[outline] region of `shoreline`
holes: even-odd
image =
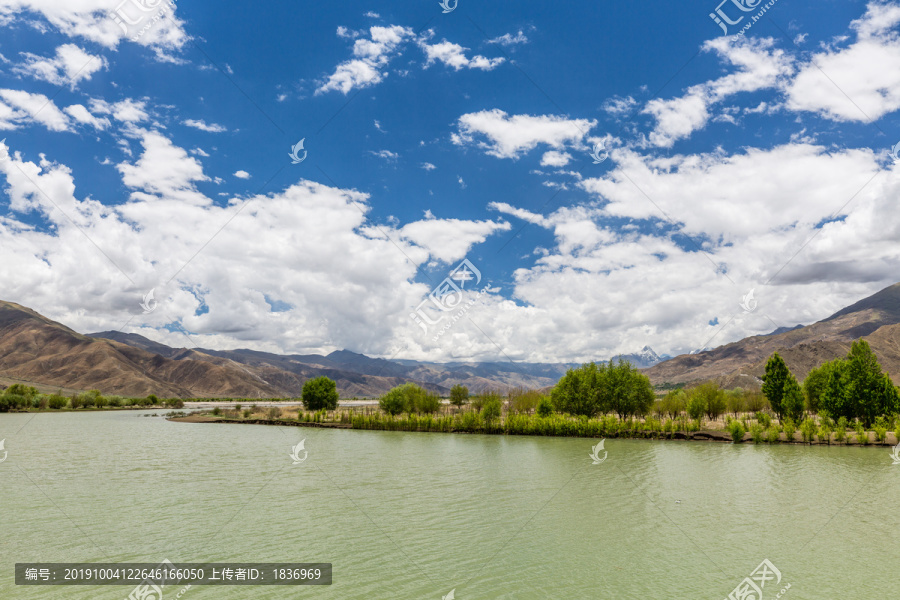
[[[408,433],[438,433],[468,435],[474,434],[534,437],[567,437],[595,439],[594,435],[549,435],[509,432],[501,428],[479,431],[468,431],[421,429],[416,430],[354,427],[351,423],[329,422],[308,422],[296,420],[255,418],[251,419],[236,419],[219,417],[211,415],[195,414],[186,416],[168,417],[168,421],[186,423],[246,424],[252,425],[307,427],[364,431],[396,431]],[[789,441],[784,433],[779,434],[778,441],[763,440],[755,444],[751,433],[746,433],[741,443],[755,445],[772,445],[779,444],[819,446],[888,448],[897,446],[898,440],[893,432],[888,432],[884,444],[872,439],[874,432],[868,431],[869,443],[849,442],[847,437],[839,443],[832,437],[830,442],[817,440],[805,441],[798,430]],[[734,443],[728,430],[708,429],[690,432],[678,431],[670,433],[662,432],[640,432],[637,436],[619,433],[607,435],[604,439],[650,439],[654,440]]]

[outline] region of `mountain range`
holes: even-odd
[[[0,301],[0,385],[23,381],[45,389],[81,390],[100,389],[103,393],[140,397],[152,393],[164,397],[198,398],[209,397],[242,398],[298,397],[306,380],[323,375],[335,379],[342,397],[375,397],[408,380],[445,395],[454,384],[465,384],[473,394],[489,389],[506,390],[517,387],[544,389],[553,385],[574,363],[457,362],[443,364],[408,360],[384,360],[344,350],[324,355],[284,355],[244,349],[228,350],[173,348],[139,335],[113,331],[82,335],[19,304]],[[712,379],[727,387],[759,387],[767,358],[778,350],[799,379],[821,363],[846,354],[853,339],[866,338],[888,372],[900,384],[900,284],[895,284],[812,325],[779,329],[767,335],[749,337],[734,343],[676,357],[660,356],[647,345],[637,353],[617,356],[644,370],[654,384],[685,384]]]

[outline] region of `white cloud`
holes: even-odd
[[[315,94],[319,95],[331,91],[339,91],[345,94],[356,88],[365,88],[381,82],[386,75],[382,70],[399,51],[400,46],[415,34],[410,28],[395,25],[387,27],[372,26],[369,31],[370,35],[369,39],[357,39],[354,44],[353,51],[354,58],[339,64],[332,75],[316,89]],[[339,30],[338,35],[344,38]]]
[[[710,107],[732,95],[743,92],[749,92],[775,87],[793,72],[792,60],[782,50],[774,48],[774,40],[745,38],[733,43],[728,37],[721,37],[703,44],[703,51],[715,51],[723,61],[738,69],[734,72],[712,81],[690,87],[683,96],[667,100],[655,99],[649,102],[642,112],[656,117],[657,125],[649,137],[649,143],[661,147],[672,147],[677,140],[688,137],[695,131],[703,128],[710,118]]]
[[[481,55],[477,55],[470,59],[466,57],[465,53],[468,49],[445,40],[436,44],[429,44],[420,40],[420,46],[425,53],[427,58],[425,68],[438,61],[458,71],[463,68],[487,70],[492,70],[505,61],[503,57],[489,59]]]
[[[10,242],[0,245],[0,277],[4,282],[4,299],[23,303],[82,332],[116,329],[130,321],[129,330],[179,347],[187,344],[182,336],[165,328],[175,323],[191,332],[191,339],[208,348],[246,347],[279,352],[326,352],[343,347],[378,355],[417,328],[408,315],[430,288],[415,281],[418,263],[460,259],[489,235],[510,229],[507,223],[428,218],[401,226],[375,225],[368,217],[369,197],[359,191],[338,189],[305,180],[271,194],[221,203],[202,198],[190,188],[205,175],[187,153],[155,132],[145,132],[142,159],[133,165],[119,165],[126,185],[152,191],[132,196],[129,202],[108,205],[75,196],[76,181],[70,168],[45,161],[35,165],[15,157],[0,165],[0,176],[6,179],[12,212],[0,220],[0,237]],[[141,314],[140,297],[154,287],[161,307],[149,316]],[[266,297],[290,305],[289,311],[275,312]],[[36,217],[43,222],[39,229],[25,223]],[[50,199],[34,192],[33,179]]]
[[[149,119],[145,101],[137,101],[129,98],[118,102],[110,103],[102,99],[91,99],[89,104],[92,112],[98,114],[110,115],[118,121],[128,124],[135,124],[140,123]]]
[[[120,5],[104,0],[74,0],[70,1],[38,0],[4,0],[0,5],[0,23],[24,22],[44,26],[43,22],[34,20],[34,15],[40,15],[48,23],[66,36],[85,39],[111,49],[116,48],[120,42],[130,40],[153,50],[161,60],[172,60],[170,53],[181,48],[189,40],[183,28],[184,23],[176,17],[177,6],[159,2],[153,9],[143,9],[136,3],[124,3]],[[120,12],[119,23],[109,15],[118,8]],[[165,18],[155,19],[162,9],[167,12]],[[126,20],[138,23],[128,26]]]
[[[421,164],[421,168],[427,171],[431,171],[436,169],[437,168],[434,164],[427,162],[425,162]]]
[[[501,158],[517,158],[541,144],[547,145],[557,150],[561,150],[569,145],[579,148],[588,132],[596,125],[596,120],[578,119],[570,119],[554,115],[510,115],[499,109],[466,114],[459,118],[458,125],[459,132],[452,135],[452,140],[456,145],[476,144],[488,154]],[[481,136],[486,137],[488,141],[475,141]]]
[[[396,153],[385,149],[377,151],[369,151],[369,153],[380,158],[384,159],[388,161],[395,161],[400,156]]]
[[[407,240],[428,251],[433,258],[448,263],[461,260],[473,245],[481,243],[494,233],[500,231],[508,231],[511,227],[509,223],[489,221],[470,221],[455,219],[435,219],[429,211],[425,220],[408,224],[399,229],[400,238]]]
[[[219,133],[228,131],[229,130],[225,127],[216,123],[208,124],[203,120],[186,119],[183,123],[187,126],[206,132]]]
[[[381,15],[373,11],[367,11],[364,16],[371,18],[379,19]]]
[[[466,189],[467,185],[462,176],[457,176],[458,183],[461,189]]]
[[[41,124],[51,131],[71,131],[71,124],[68,118],[56,105],[52,100],[41,94],[34,94],[20,90],[0,89],[0,130],[9,130],[18,128],[21,124],[29,121]]]
[[[234,173],[234,176],[240,179],[247,179],[251,178],[251,176],[247,171],[243,170],[239,170]]]
[[[99,118],[90,113],[87,108],[82,105],[78,104],[69,106],[64,109],[65,112],[79,123],[93,126],[97,129],[104,130],[110,126],[110,121],[105,118]]]
[[[637,104],[637,102],[632,96],[622,97],[616,97],[608,99],[602,106],[603,110],[613,116],[618,117],[631,113],[634,108]]]
[[[197,191],[194,181],[208,181],[209,177],[204,175],[202,165],[185,151],[160,133],[155,131],[143,131],[141,137],[144,152],[135,164],[123,163],[117,165],[124,184],[135,191],[131,195],[131,199],[147,202],[154,200],[165,200],[167,204],[159,209],[163,211],[171,209],[171,200],[188,204],[205,205],[209,203],[208,199]]]
[[[25,61],[13,69],[18,73],[58,85],[64,85],[68,84],[73,90],[81,80],[91,80],[93,74],[107,67],[107,62],[105,58],[90,54],[73,44],[65,44],[58,47],[54,58],[45,58],[29,53],[24,53]]]
[[[487,41],[490,44],[500,44],[504,46],[511,46],[519,44],[525,44],[529,42],[528,38],[521,29],[514,35],[509,33]]]
[[[786,88],[787,108],[796,111],[814,112],[823,117],[837,121],[853,121],[864,122],[877,119],[900,108],[900,41],[896,29],[900,21],[900,4],[871,2],[862,18],[852,23],[851,27],[856,33],[856,41],[847,47],[839,50],[828,49],[813,55]]]
[[[562,167],[568,165],[572,158],[571,154],[567,152],[549,151],[542,156],[541,162],[541,166]]]

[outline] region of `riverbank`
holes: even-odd
[[[262,417],[242,418],[238,416],[199,414],[169,417],[170,422],[239,424],[381,431],[502,435],[517,435],[555,437],[650,439],[734,443],[787,444],[884,447],[895,446],[900,442],[895,432],[885,432],[881,440],[875,431],[861,432],[851,429],[842,432],[831,432],[827,435],[806,435],[789,427],[787,432],[777,425],[756,434],[749,432],[737,437],[725,429],[666,430],[654,427],[654,421],[619,420],[615,416],[587,420],[558,415],[543,417],[531,415],[510,415],[501,421],[484,422],[477,413],[467,412],[438,417],[410,415],[393,417],[377,413],[368,415],[341,412],[336,413],[308,413],[298,418],[268,418]]]

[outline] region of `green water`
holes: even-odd
[[[900,530],[900,465],[892,465],[888,448],[787,447],[607,439],[608,460],[595,466],[588,455],[594,440],[352,431],[258,426],[172,423],[131,411],[87,414],[0,415],[0,439],[6,439],[7,460],[0,464],[0,599],[125,599],[131,587],[27,587],[14,585],[13,565],[19,562],[333,562],[334,584],[328,587],[193,587],[182,600],[211,598],[440,599],[454,589],[456,599],[724,598],[766,558],[782,572],[781,586],[792,584],[784,599],[900,597],[898,534]],[[309,458],[293,466],[290,448],[305,437]],[[767,600],[780,591],[771,584],[764,591]]]

